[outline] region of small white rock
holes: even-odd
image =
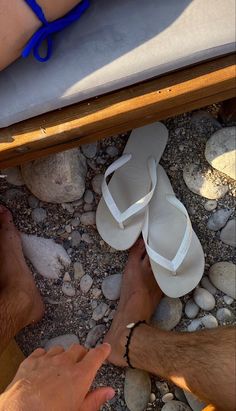
[[[114,301],[118,299],[119,299],[120,295],[122,279],[122,275],[120,274],[114,274],[112,275],[107,277],[103,280],[102,285],[102,290],[103,294],[108,300],[112,300]]]
[[[195,289],[193,297],[196,304],[202,309],[208,311],[212,310],[215,306],[215,300],[213,296],[208,291],[203,288],[199,288],[201,287]]]
[[[151,404],[155,402],[156,398],[155,394],[153,393],[151,393],[150,396],[150,400],[149,401]]]
[[[197,318],[197,319],[192,320],[190,324],[189,324],[187,328],[188,332],[193,332],[199,329],[201,329],[201,319]]]
[[[75,289],[72,284],[68,282],[64,282],[62,286],[62,291],[66,296],[71,297],[75,296],[76,292]]]
[[[64,334],[66,335],[61,335],[57,337],[51,339],[47,341],[46,342],[44,345],[45,350],[47,351],[51,348],[57,346],[62,346],[66,351],[71,345],[75,344],[79,344],[79,340],[77,336],[73,334]]]
[[[224,302],[228,305],[231,305],[234,301],[234,299],[227,295],[224,295],[223,300],[224,298]]]
[[[217,201],[215,200],[209,200],[205,202],[204,207],[207,211],[212,211],[216,209],[217,205]]]
[[[173,400],[174,399],[174,395],[170,392],[166,394],[162,397],[162,402],[165,403],[166,403]]]

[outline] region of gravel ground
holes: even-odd
[[[81,234],[88,234],[90,243],[81,241],[78,247],[71,247],[70,234],[65,229],[66,225],[72,227],[72,219],[83,214],[84,210],[95,211],[100,197],[95,194],[95,200],[90,207],[86,206],[83,200],[76,202],[70,210],[69,206],[40,203],[40,207],[44,208],[48,214],[44,223],[36,224],[31,217],[32,209],[29,204],[30,193],[25,186],[16,188],[0,178],[0,199],[12,210],[16,224],[20,231],[27,233],[54,239],[65,247],[73,262],[80,261],[86,274],[90,274],[93,279],[93,286],[87,294],[81,294],[78,281],[73,280],[73,263],[70,271],[72,282],[76,289],[76,296],[71,298],[64,295],[61,290],[62,280],[55,281],[46,279],[40,276],[32,269],[36,283],[40,290],[46,305],[46,311],[43,320],[37,325],[28,327],[17,336],[17,341],[26,355],[39,346],[46,340],[59,335],[72,333],[77,335],[80,342],[84,343],[88,332],[95,324],[91,319],[93,311],[98,302],[104,301],[109,307],[111,313],[115,308],[117,303],[106,300],[102,295],[96,295],[96,288],[101,289],[102,279],[111,274],[122,273],[127,259],[127,252],[117,252],[104,243],[97,232],[95,227],[80,226],[76,228]],[[214,117],[193,113],[188,113],[169,119],[165,123],[170,133],[167,147],[162,158],[161,163],[167,172],[177,196],[185,205],[189,213],[194,229],[202,243],[206,260],[206,274],[211,265],[219,261],[236,261],[233,248],[222,243],[217,233],[208,229],[206,223],[212,212],[206,211],[204,206],[206,199],[193,193],[186,187],[182,175],[182,171],[185,165],[193,161],[203,165],[207,171],[210,167],[204,156],[204,150],[206,141],[220,126],[216,119],[219,105],[204,108],[203,113],[210,112]],[[109,138],[100,142],[96,157],[88,161],[89,165],[86,182],[86,188],[92,190],[91,181],[96,174],[103,173],[110,163],[115,160],[105,153],[108,146],[113,146],[117,148],[120,156],[129,134]],[[117,395],[110,405],[105,406],[103,410],[125,411],[126,407],[123,394],[124,376],[124,371],[112,366],[105,366],[101,371],[96,381],[96,385],[111,383],[117,389]],[[214,171],[211,178],[219,178],[222,182],[226,180],[230,187],[229,191],[222,199],[218,200],[218,207],[234,208],[235,187],[232,180],[228,179],[222,174]],[[156,396],[156,401],[149,406],[148,410],[160,410],[163,405],[160,398],[160,394],[153,378],[152,391]],[[217,304],[212,313],[216,312],[217,308],[225,306],[222,293],[218,292],[216,298]],[[184,314],[176,329],[185,330],[190,321]],[[97,323],[105,324],[107,330],[111,324],[108,315]],[[235,302],[229,307],[231,311],[235,311]],[[189,299],[189,295],[182,298],[183,303]],[[174,388],[169,385],[171,392]]]

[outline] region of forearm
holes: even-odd
[[[234,392],[235,384],[235,330],[231,328],[220,328],[216,330],[209,330],[192,333],[183,333],[167,332],[148,326],[142,325],[134,331],[130,347],[130,356],[131,362],[134,367],[144,369],[154,374],[170,380],[182,388],[189,390],[206,402],[217,405],[217,410],[231,411],[235,409],[235,396]]]

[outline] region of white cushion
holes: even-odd
[[[39,63],[32,58],[19,60],[0,73],[0,127],[6,126],[51,110],[55,109],[159,75],[178,68],[234,51],[235,29],[235,9],[234,0],[96,0],[92,0],[91,8],[85,14],[80,21],[55,36],[53,58],[47,63]]]

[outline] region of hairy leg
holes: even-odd
[[[0,71],[10,64],[20,56],[25,45],[34,33],[41,25],[41,23],[29,7],[24,0],[0,0],[0,42],[1,46],[0,61]],[[61,17],[78,4],[82,0],[57,0],[56,2],[49,0],[37,0],[38,4],[43,8],[46,17],[48,21],[52,21]]]
[[[235,396],[234,392],[235,382],[235,330],[231,328],[220,328],[216,330],[209,330],[192,333],[180,333],[163,331],[149,325],[141,325],[134,331],[129,350],[130,363],[135,367],[141,369],[170,380],[180,387],[192,392],[201,399],[216,406],[217,410],[231,411],[235,410]],[[128,263],[124,273],[120,302],[110,330],[105,339],[112,347],[112,353],[108,360],[117,366],[127,366],[124,356],[126,339],[129,332],[126,328],[127,324],[141,320],[145,320],[149,323],[155,308],[161,297],[161,292],[151,272],[147,257],[144,253],[144,247],[140,241],[131,251]]]
[[[43,303],[34,283],[32,275],[26,263],[22,252],[20,236],[13,223],[11,213],[4,207],[0,205],[0,355],[11,340],[21,329],[30,324],[37,321],[42,317],[44,309]]]

